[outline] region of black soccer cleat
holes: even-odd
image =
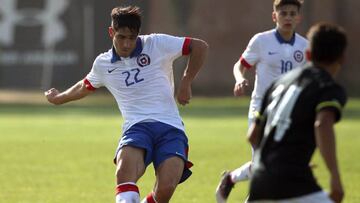
[[[235,184],[236,183],[233,183],[231,179],[230,172],[228,171],[224,171],[222,175],[221,181],[220,182],[216,190],[216,192],[215,194],[217,203],[226,203],[226,202],[231,191]]]

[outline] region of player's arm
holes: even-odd
[[[209,45],[205,41],[198,39],[192,38],[190,44],[190,52],[188,61],[187,66],[182,77],[179,87],[177,97],[179,104],[184,105],[188,104],[192,94],[191,89],[191,84],[194,79],[199,71],[203,66],[207,55]]]
[[[63,92],[59,92],[57,89],[53,88],[45,92],[44,93],[48,101],[53,104],[58,105],[66,103],[71,101],[78,100],[88,95],[95,91],[87,90],[86,85],[83,80],[81,80],[74,85]]]
[[[258,149],[257,148],[260,142],[260,137],[261,133],[260,132],[260,128],[259,124],[256,123],[258,122],[253,122],[250,126],[249,128],[247,138],[248,136],[248,140],[254,149]]]
[[[261,141],[262,137],[262,126],[264,125],[265,119],[263,115],[260,114],[264,111],[264,107],[262,106],[260,112],[255,112],[255,120],[250,124],[247,135],[248,140],[254,149],[256,149],[259,145]],[[268,93],[266,93],[264,99],[264,101],[267,97]]]
[[[234,64],[233,70],[233,74],[235,78],[236,82],[234,88],[234,94],[235,96],[239,96],[243,95],[245,91],[245,87],[249,86],[248,85],[248,81],[245,77],[245,75],[247,68],[241,63],[241,59]]]
[[[269,96],[271,95],[273,89],[274,83],[272,83],[270,87],[267,90],[264,95],[264,97],[261,103],[261,107],[259,111],[255,111],[254,114],[255,119],[253,121],[250,125],[248,130],[247,137],[248,140],[254,149],[258,148],[263,137],[263,133],[265,126],[267,118],[265,111],[267,107],[268,103]]]
[[[315,132],[316,142],[319,149],[321,155],[330,173],[330,198],[337,203],[341,202],[344,196],[344,191],[342,185],[338,168],[336,153],[335,133],[333,127],[336,120],[336,116],[334,112],[330,110],[323,109],[317,113],[315,123]]]

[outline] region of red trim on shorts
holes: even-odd
[[[192,162],[188,161],[187,161],[185,166],[188,170],[189,169],[194,165]]]
[[[248,69],[249,69],[253,66],[251,65],[241,56],[240,59],[240,63],[246,67]]]
[[[182,51],[182,55],[186,55],[190,54],[190,50],[191,38],[187,37],[186,37],[184,41]]]
[[[191,168],[194,164],[190,161],[188,161],[190,160],[186,161],[185,166],[187,169]],[[188,146],[185,150],[186,156],[188,159],[189,148]]]
[[[139,190],[137,186],[132,184],[119,184],[121,185],[117,185],[116,190],[116,195],[123,192],[129,192],[131,191],[139,193]]]
[[[85,78],[83,81],[85,85],[86,89],[87,89],[91,91],[95,91],[96,89],[97,88],[93,87],[91,83]]]
[[[147,203],[156,203],[156,202],[153,196],[153,193],[149,193],[146,198]]]

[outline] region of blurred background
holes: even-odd
[[[143,12],[143,19],[142,34],[157,33],[165,33],[180,36],[189,36],[203,39],[209,43],[210,49],[208,59],[204,68],[193,85],[194,94],[205,96],[231,96],[234,82],[232,72],[233,64],[238,60],[252,36],[256,33],[274,28],[274,24],[271,18],[273,0],[253,0],[249,1],[229,0],[225,1],[211,0],[123,0],[108,0],[104,1],[94,0],[0,0],[0,91],[40,91],[53,87],[63,90],[84,77],[90,71],[94,59],[99,53],[107,51],[111,46],[111,41],[108,36],[107,30],[110,23],[110,12],[113,7],[123,5],[139,5]],[[297,30],[300,34],[305,35],[309,27],[313,24],[320,21],[330,21],[341,25],[348,31],[349,43],[346,65],[337,80],[345,86],[350,96],[360,96],[358,88],[360,84],[360,56],[358,48],[360,44],[360,0],[305,0],[302,11],[302,21]],[[184,60],[175,61],[175,78],[179,79],[185,64]],[[250,87],[248,94],[252,91]]]
[[[252,36],[256,33],[271,29],[275,26],[271,18],[273,0],[105,0],[0,0],[0,202],[14,203],[37,202],[63,203],[110,202],[114,200],[114,166],[112,160],[121,131],[122,118],[116,110],[116,103],[105,88],[83,100],[54,108],[46,100],[42,92],[51,87],[63,90],[85,77],[90,70],[95,57],[111,48],[111,41],[107,33],[110,22],[110,13],[113,7],[124,5],[139,5],[143,12],[142,34],[161,33],[199,38],[209,42],[210,52],[204,68],[193,83],[193,95],[206,98],[194,98],[188,106],[179,108],[187,129],[191,147],[190,159],[195,163],[191,183],[179,187],[172,201],[174,203],[184,203],[214,202],[213,194],[217,185],[222,171],[226,169],[233,169],[251,159],[251,151],[245,139],[248,122],[247,117],[249,97],[239,99],[232,97],[234,82],[232,71],[233,65],[239,58]],[[360,96],[360,49],[360,0],[305,0],[302,11],[302,21],[297,30],[303,37],[311,25],[320,21],[328,21],[342,25],[348,31],[349,43],[346,63],[338,78],[339,82],[345,86],[350,96],[355,97]],[[360,130],[360,98],[351,98],[344,112],[344,122],[337,126],[339,159],[343,176],[347,203],[360,203],[360,163],[354,155],[360,154],[360,137],[356,135]],[[314,160],[316,167],[315,174],[321,185],[328,187],[328,174],[318,153]],[[242,202],[247,196],[247,186],[241,183],[230,196],[229,202]],[[147,172],[139,183],[143,196],[153,187],[154,172]],[[186,64],[184,59],[175,61],[175,80],[179,80]],[[253,81],[254,72],[250,72],[250,77]],[[248,90],[247,95],[251,94],[252,86]]]

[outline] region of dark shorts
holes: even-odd
[[[121,148],[125,146],[130,146],[145,149],[145,156],[144,160],[145,166],[147,166],[152,163],[153,163],[155,169],[165,160],[173,156],[177,156],[183,159],[185,163],[185,165],[182,177],[180,183],[184,182],[192,173],[189,169],[193,164],[188,160],[188,139],[183,131],[170,125],[160,122],[142,122],[134,125],[124,133],[120,141],[116,151],[115,156],[114,162],[116,162],[116,157]]]

